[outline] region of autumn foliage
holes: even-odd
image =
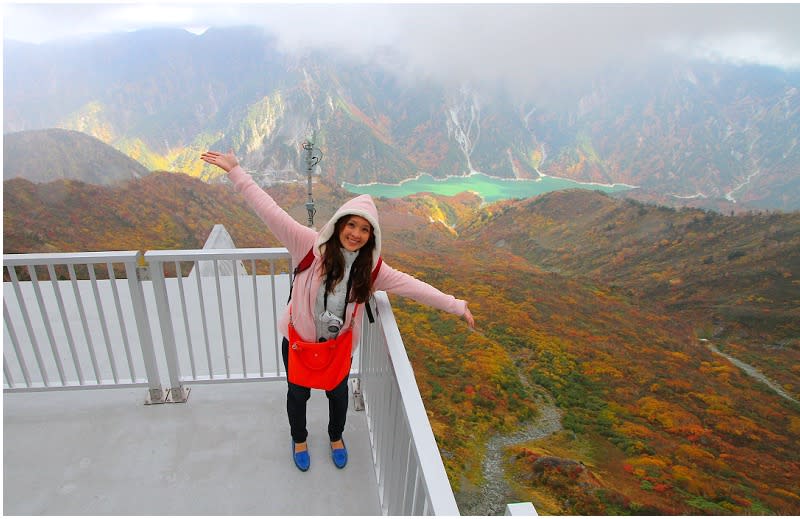
[[[494,435],[516,431],[537,418],[542,401],[551,401],[561,410],[563,430],[552,437],[508,448],[506,457],[517,500],[532,500],[541,514],[800,514],[800,406],[772,391],[708,348],[701,338],[763,371],[796,399],[800,398],[800,213],[726,215],[695,210],[675,210],[617,199],[596,192],[556,192],[533,199],[484,205],[473,195],[453,197],[418,195],[400,200],[377,200],[384,232],[383,256],[388,263],[468,302],[479,327],[471,333],[461,319],[391,295],[392,304],[452,486],[481,485],[481,460],[487,440]],[[224,223],[239,246],[274,246],[278,244],[227,185],[208,185],[185,176],[162,173],[114,189],[69,182],[36,185],[19,180],[5,182],[4,228],[5,252],[28,252],[199,247],[215,223]],[[302,185],[272,187],[269,192],[300,221],[304,221]],[[324,221],[349,194],[338,188],[320,185],[319,221]]]

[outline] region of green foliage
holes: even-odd
[[[708,500],[700,496],[694,496],[686,501],[689,505],[702,511],[707,513],[711,513],[716,515],[723,514],[729,514],[730,510],[714,502]]]

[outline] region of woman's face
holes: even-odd
[[[339,240],[342,246],[350,252],[354,252],[365,246],[370,237],[372,232],[372,227],[368,220],[362,217],[354,215],[346,216],[346,221],[339,234]]]

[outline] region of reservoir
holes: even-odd
[[[488,176],[479,172],[466,176],[437,179],[427,174],[421,174],[416,178],[403,181],[398,184],[373,183],[369,184],[352,184],[345,182],[341,186],[350,192],[358,194],[369,194],[374,197],[399,198],[421,192],[430,192],[442,195],[451,196],[466,191],[474,192],[487,203],[505,199],[527,198],[553,191],[578,188],[608,192],[618,192],[635,188],[634,186],[619,184],[608,185],[604,184],[584,183],[556,177],[544,176],[537,179],[527,180],[508,179]]]

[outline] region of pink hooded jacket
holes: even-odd
[[[300,224],[279,206],[239,165],[228,171],[228,176],[233,183],[236,191],[242,194],[249,205],[290,253],[293,265],[297,265],[313,246],[314,260],[311,267],[299,274],[294,281],[291,304],[294,327],[304,341],[314,341],[316,333],[314,310],[315,300],[323,280],[321,273],[321,248],[333,233],[336,220],[345,215],[355,215],[363,217],[371,223],[375,237],[375,248],[372,261],[373,269],[381,253],[381,233],[376,206],[369,195],[360,195],[343,204],[319,232]],[[391,267],[384,260],[373,286],[373,291],[383,291],[411,298],[419,302],[452,314],[463,315],[467,305],[465,301],[444,293],[424,282]],[[363,304],[358,307],[353,329],[353,346],[358,346],[361,333],[361,315],[364,308]],[[288,337],[289,310],[287,305],[278,321],[279,332]],[[353,303],[348,303],[344,327],[349,327],[353,312]]]

